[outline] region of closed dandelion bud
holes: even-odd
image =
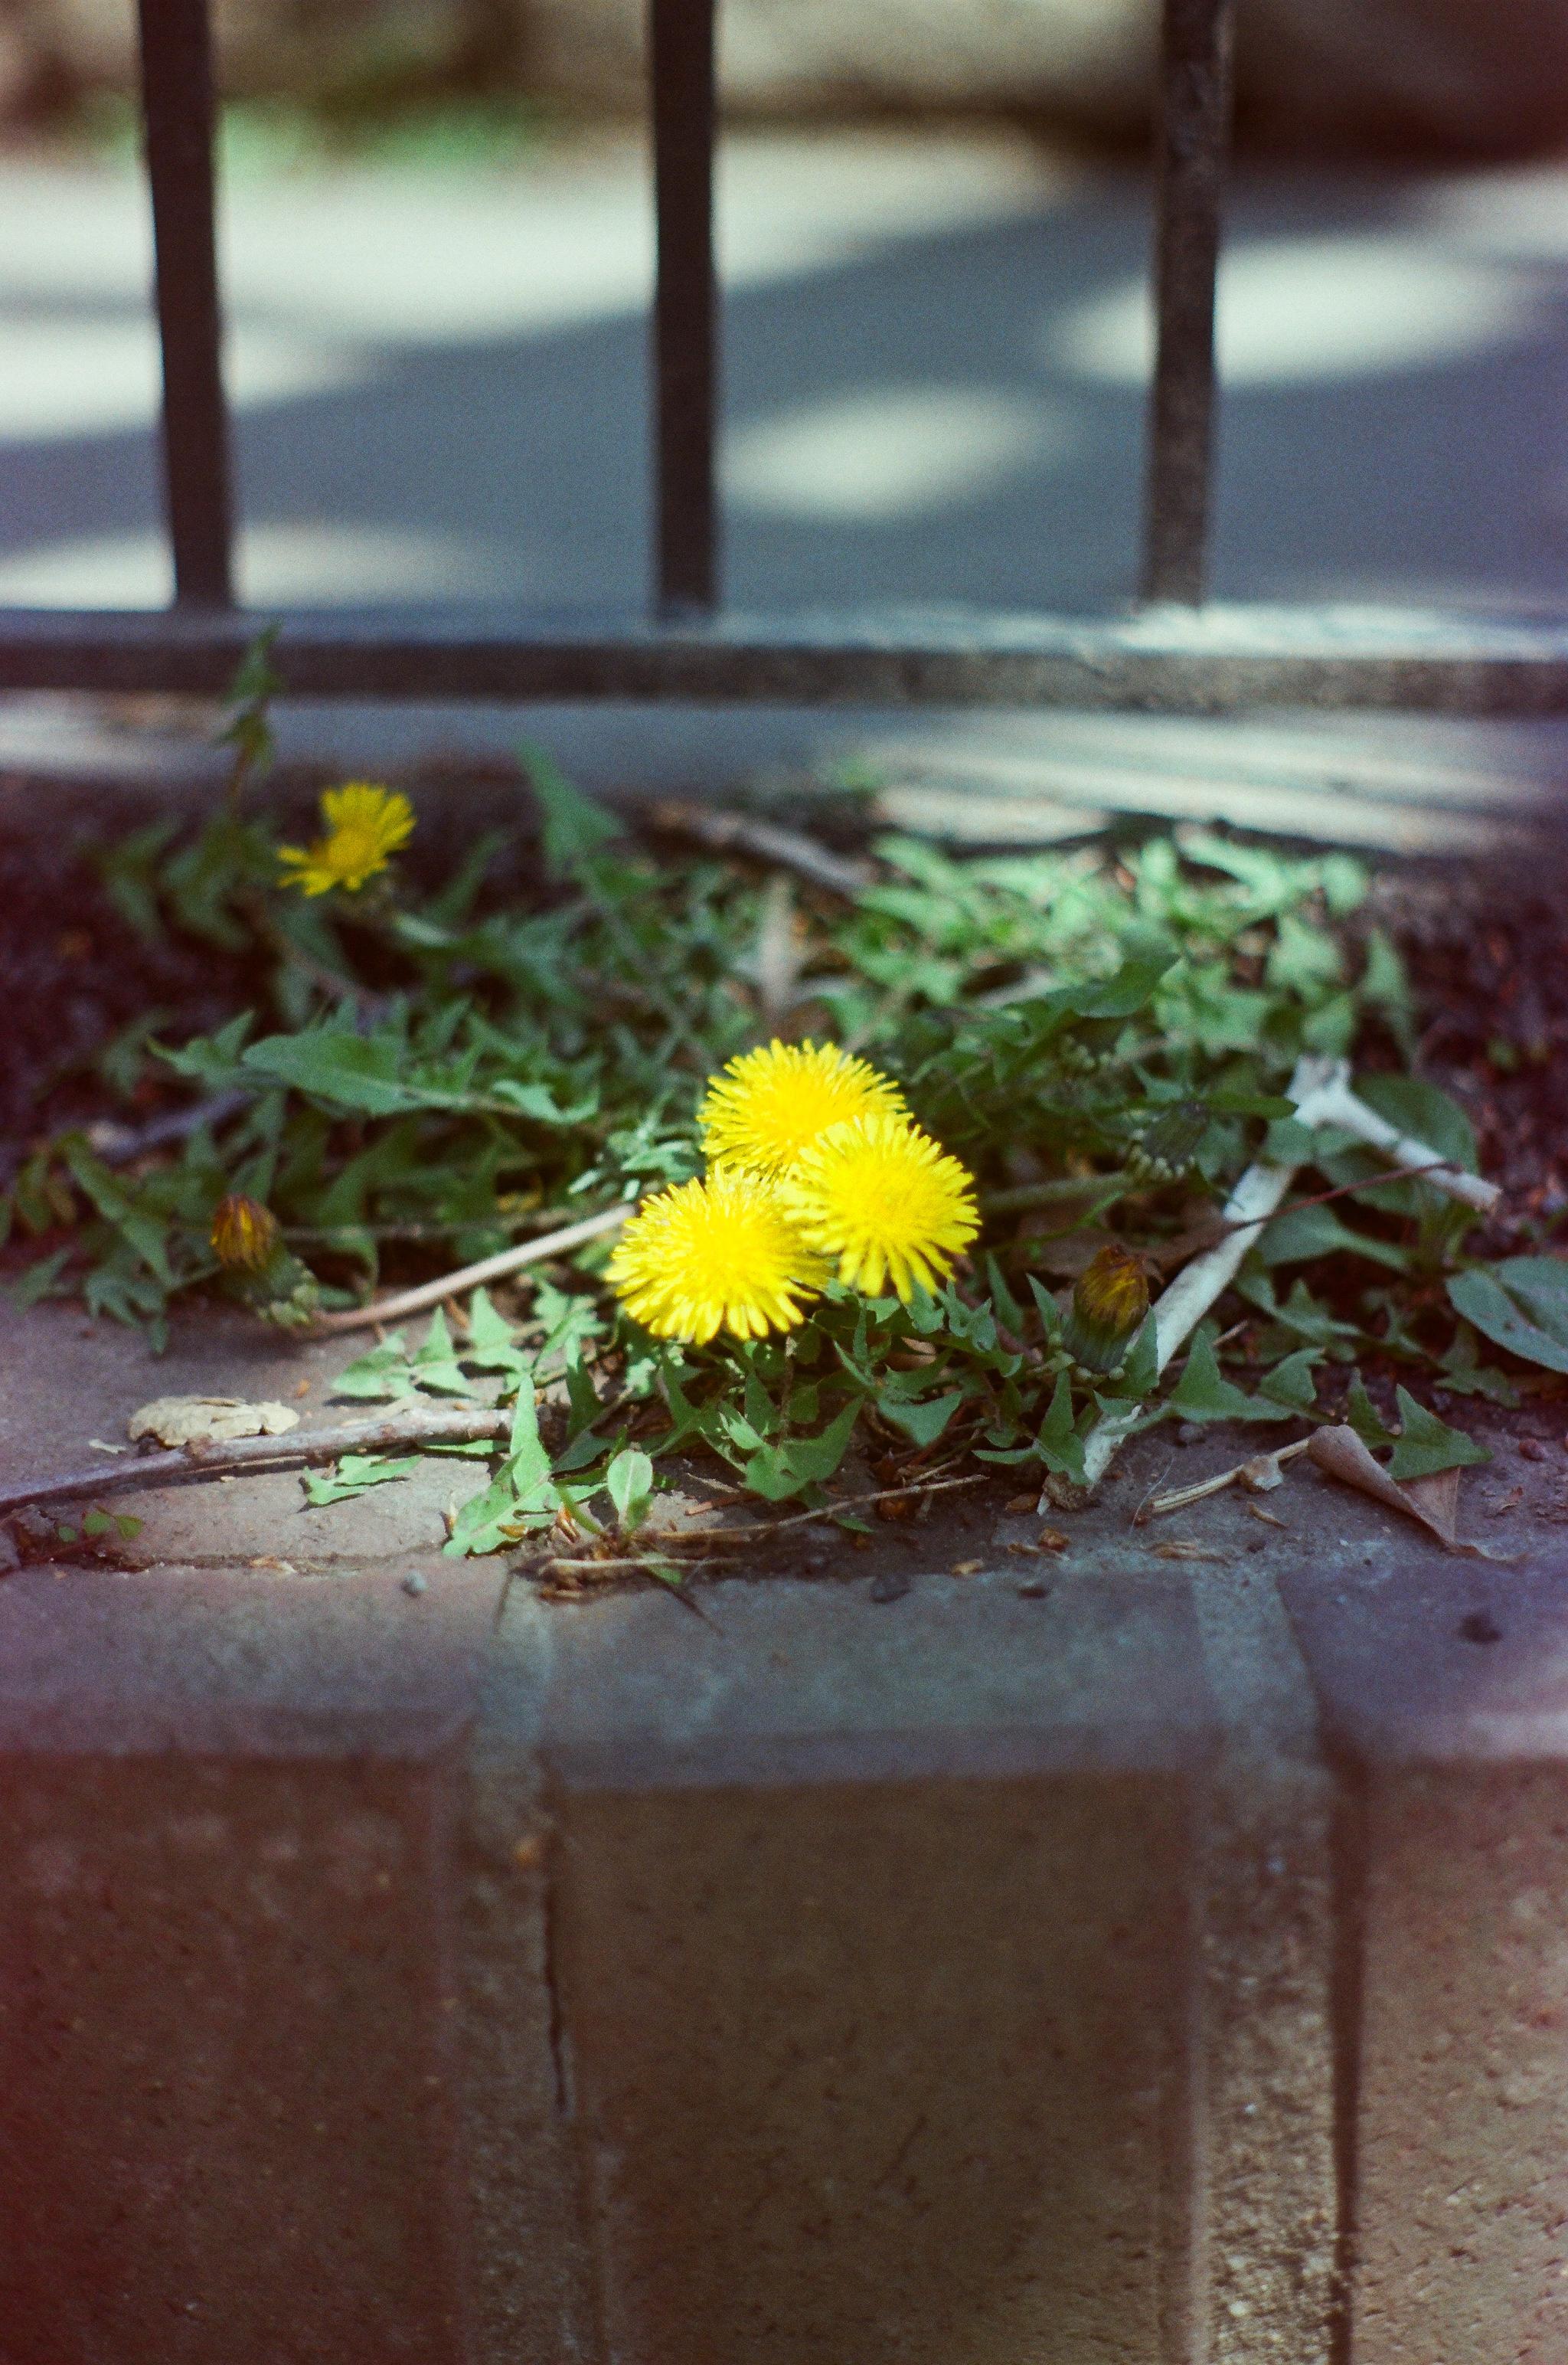
[[[1141,1133],[1126,1161],[1129,1172],[1155,1183],[1176,1179],[1187,1170],[1208,1125],[1208,1110],[1201,1102],[1185,1099],[1165,1109]]]
[[[225,1195],[215,1210],[209,1238],[222,1270],[224,1292],[268,1322],[286,1328],[307,1327],[319,1311],[320,1291],[314,1275],[285,1245],[277,1220],[266,1206],[243,1193]]]
[[[1099,1250],[1076,1284],[1063,1341],[1076,1362],[1089,1371],[1108,1373],[1120,1364],[1126,1348],[1148,1315],[1149,1301],[1147,1283],[1140,1260],[1114,1242]]]
[[[218,1203],[210,1229],[210,1244],[224,1270],[234,1272],[258,1272],[266,1267],[280,1244],[280,1230],[276,1219],[265,1205],[245,1194],[228,1194]]]

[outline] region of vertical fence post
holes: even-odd
[[[713,161],[715,129],[715,0],[651,0],[650,38],[657,257],[655,312],[656,587],[658,605],[666,614],[711,611],[719,598],[715,479],[717,428],[717,287],[713,249]]]
[[[1163,58],[1154,275],[1159,342],[1149,415],[1142,597],[1148,600],[1196,605],[1204,598],[1212,488],[1215,393],[1215,288],[1230,115],[1233,0],[1165,0]]]
[[[180,605],[232,605],[231,518],[228,418],[222,384],[214,217],[214,96],[207,0],[139,0],[145,142],[155,238],[157,299],[162,364],[162,440],[167,519],[176,598]]]

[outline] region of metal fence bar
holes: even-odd
[[[168,525],[177,602],[210,606],[232,603],[231,514],[228,419],[222,383],[214,219],[214,98],[207,0],[139,0],[143,114],[156,251],[157,302],[162,360],[162,443]]]
[[[786,617],[738,615],[662,626],[642,618],[526,615],[511,629],[441,608],[402,615],[286,613],[270,658],[291,694],[332,699],[686,701],[693,704],[1033,706],[1216,713],[1265,705],[1400,708],[1465,715],[1568,716],[1568,614],[1538,622],[1323,610],[1211,607],[1192,614],[1167,608],[1114,619],[903,617],[852,612]],[[0,611],[0,690],[80,689],[219,695],[226,689],[259,620],[240,614]]]
[[[1148,600],[1197,605],[1204,597],[1211,496],[1215,387],[1215,286],[1229,130],[1234,0],[1165,0],[1162,85],[1154,272],[1159,344],[1149,411],[1142,596]]]
[[[719,597],[718,529],[715,476],[717,431],[718,302],[713,248],[713,159],[715,130],[715,0],[649,0],[657,259],[655,312],[656,586],[659,606],[666,614],[711,611]]]

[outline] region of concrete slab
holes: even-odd
[[[29,1968],[0,2142],[38,2187],[0,2270],[36,2353],[237,2364],[280,2354],[578,2359],[995,2360],[1055,2354],[1133,2365],[1327,2365],[1348,2338],[1378,2365],[1473,2354],[1554,2359],[1564,2209],[1561,1982],[1568,1456],[1517,1452],[1498,1423],[1495,1466],[1471,1476],[1468,1519],[1517,1564],[1463,1563],[1300,1464],[1267,1504],[1281,1530],[1230,1495],[1148,1527],[1129,1524],[1151,1487],[1233,1462],[1235,1436],[1141,1440],[1059,1555],[1019,1553],[1039,1524],[988,1496],[856,1543],[835,1532],[701,1588],[702,1620],[651,1586],[558,1601],[411,1542],[412,1486],[307,1516],[291,1479],[147,1496],[143,1567],[26,1568],[0,1582],[0,1875]],[[353,1340],[307,1348],[222,1317],[180,1323],[168,1356],[53,1305],[5,1317],[6,1472],[74,1466],[148,1395],[202,1387],[300,1398],[313,1420]],[[61,2344],[48,2309],[66,2267],[65,2225],[86,2262]],[[279,2220],[276,2255],[235,2229]]]
[[[457,1769],[498,1594],[495,1573],[462,1572],[427,1608],[376,1576],[327,1588],[162,1568],[154,1575],[33,1568],[5,1587],[0,1776],[6,1803],[0,1893],[8,1945],[0,2172],[8,2198],[0,2241],[0,2354],[21,2360],[274,2358],[467,2359],[451,2087],[457,1984],[434,1901],[445,1892]]]
[[[726,533],[730,596],[745,605],[958,600],[1006,608],[1114,606],[1133,589],[1148,350],[1148,175],[1084,166],[1017,136],[893,130],[736,134],[722,143],[719,220],[725,284]],[[223,187],[225,284],[242,509],[241,585],[253,605],[468,598],[574,605],[619,601],[647,581],[646,313],[653,245],[644,143],[630,137],[555,146],[517,171],[231,174]],[[1405,606],[1557,599],[1563,495],[1548,420],[1563,354],[1561,163],[1530,174],[1238,169],[1230,196],[1218,309],[1226,399],[1216,582],[1222,598],[1387,600]],[[157,605],[168,584],[157,528],[146,202],[129,157],[112,170],[6,164],[0,189],[8,230],[0,284],[8,365],[0,402],[0,601]]]
[[[997,133],[741,133],[722,143],[719,217],[725,289],[725,547],[728,596],[756,610],[890,602],[1106,611],[1133,592],[1147,370],[1148,182]],[[224,190],[226,289],[241,498],[241,587],[254,608],[447,600],[584,608],[636,601],[649,578],[646,333],[652,227],[641,141],[553,145],[521,171],[237,174]],[[1361,174],[1247,166],[1232,190],[1219,298],[1225,398],[1215,571],[1219,597],[1514,611],[1559,600],[1564,491],[1550,431],[1568,329],[1560,284],[1563,168]],[[297,705],[278,717],[286,760],[405,779],[431,762],[494,763],[526,732],[598,792],[722,794],[767,774],[820,780],[846,764],[882,784],[887,823],[983,842],[1052,843],[1121,812],[1212,820],[1331,842],[1428,853],[1494,841],[1537,821],[1563,773],[1563,726],[1283,717],[1242,729],[1126,718],[346,707]],[[0,394],[0,603],[156,606],[169,588],[158,524],[147,211],[129,159],[118,169],[0,166],[7,239],[0,276],[8,368]],[[27,699],[0,701],[0,774],[210,794],[218,763],[158,701],[93,706]]]
[[[862,1554],[835,1534],[805,1532],[787,1565],[875,1576],[887,1569],[913,1578],[969,1560],[1055,1586],[1084,1575],[1159,1582],[1185,1553],[1216,1556],[1216,1566],[1301,1576],[1314,1595],[1376,1570],[1403,1588],[1410,1573],[1455,1566],[1425,1531],[1298,1463],[1267,1507],[1283,1526],[1262,1522],[1239,1490],[1212,1498],[1177,1516],[1134,1527],[1133,1513],[1160,1485],[1188,1483],[1231,1465],[1257,1448],[1257,1431],[1212,1429],[1187,1448],[1164,1428],[1126,1448],[1096,1505],[1066,1519],[1070,1546],[1060,1561],[1035,1562],[1008,1552],[1034,1537],[1040,1522],[999,1508],[1002,1493],[952,1497],[928,1525],[880,1529]],[[331,1398],[333,1377],[372,1340],[371,1332],[310,1344],[268,1329],[235,1310],[196,1308],[176,1316],[167,1353],[155,1357],[140,1335],[53,1301],[24,1312],[0,1300],[0,1469],[8,1484],[92,1465],[95,1447],[123,1443],[128,1416],[157,1395],[216,1393],[298,1404],[302,1429],[375,1413],[376,1407]],[[332,1507],[308,1508],[297,1474],[185,1485],[113,1497],[145,1525],[118,1556],[127,1564],[270,1568],[280,1560],[299,1574],[378,1563],[428,1575],[440,1562],[446,1511],[482,1485],[482,1463],[439,1457],[410,1477]],[[1513,1426],[1473,1406],[1465,1419],[1494,1443],[1494,1463],[1467,1476],[1464,1522],[1492,1551],[1555,1567],[1568,1552],[1568,1448],[1553,1431],[1540,1460],[1520,1456]]]
[[[443,707],[281,701],[274,714],[281,768],[273,785],[305,793],[323,779],[369,775],[407,787],[426,813],[504,803],[525,784],[519,747],[540,746],[588,792],[631,809],[663,797],[751,802],[761,785],[852,816],[857,826],[908,831],[958,846],[1052,844],[1097,832],[1118,813],[1214,824],[1372,851],[1434,855],[1520,841],[1552,824],[1568,749],[1568,725],[1380,714],[1331,717],[1290,712],[1222,720],[1058,712],[666,707]],[[0,698],[0,821],[16,835],[67,810],[78,828],[101,833],[130,826],[147,806],[203,811],[223,791],[229,766],[211,742],[212,712],[174,713],[174,701],[106,701],[44,694]],[[850,800],[835,782],[862,782]]]
[[[1568,1874],[1568,1552],[1561,1539],[1522,1566],[1405,1566],[1391,1556],[1327,1586],[1294,1575],[1284,1595],[1322,1705],[1328,1743],[1349,1762],[1340,1819],[1342,2010],[1353,2037],[1346,2060],[1347,2261],[1353,2269],[1357,2356],[1374,2365],[1412,2365],[1434,2356],[1502,2356],[1540,2365],[1561,2354],[1567,2314],[1568,2006],[1562,1902]]]
[[[138,1407],[160,1395],[216,1394],[297,1405],[302,1429],[375,1417],[376,1405],[331,1397],[334,1376],[375,1340],[371,1333],[316,1343],[300,1342],[234,1311],[207,1310],[177,1318],[168,1353],[154,1356],[141,1335],[114,1324],[87,1322],[65,1306],[49,1304],[24,1314],[0,1304],[0,1466],[7,1484],[91,1465],[100,1447],[126,1445],[126,1422]],[[447,1512],[487,1483],[482,1463],[429,1456],[415,1474],[354,1498],[321,1508],[308,1505],[297,1473],[170,1485],[114,1496],[114,1508],[143,1522],[137,1538],[114,1549],[122,1564],[269,1568],[283,1575],[387,1562],[404,1575],[439,1569]],[[106,1471],[118,1466],[120,1455],[100,1454]]]
[[[548,1763],[566,1785],[614,1790],[943,1776],[1002,1777],[1043,1770],[1137,1765],[1169,1772],[1200,1765],[1215,1746],[1201,1653],[1186,1590],[1180,1583],[1097,1574],[1058,1585],[1047,1599],[1019,1598],[1017,1564],[968,1577],[917,1574],[897,1603],[878,1604],[844,1543],[818,1585],[741,1579],[704,1586],[700,1622],[667,1597],[644,1593],[603,1598],[554,1623],[549,1703],[541,1743]]]

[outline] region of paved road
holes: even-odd
[[[1148,334],[1141,293],[1148,220],[1138,176],[1074,168],[1007,140],[736,140],[725,166],[727,579],[745,605],[890,599],[1097,608],[1121,600],[1133,581]],[[618,145],[548,155],[528,171],[239,177],[228,192],[225,230],[247,593],[259,603],[518,598],[556,604],[634,599],[647,577],[644,370],[649,242],[641,156]],[[1352,180],[1254,171],[1238,186],[1222,302],[1226,376],[1216,589],[1221,596],[1510,604],[1554,600],[1568,571],[1568,170]],[[0,169],[0,601],[155,603],[167,588],[157,532],[145,207],[129,172],[11,165]]]

